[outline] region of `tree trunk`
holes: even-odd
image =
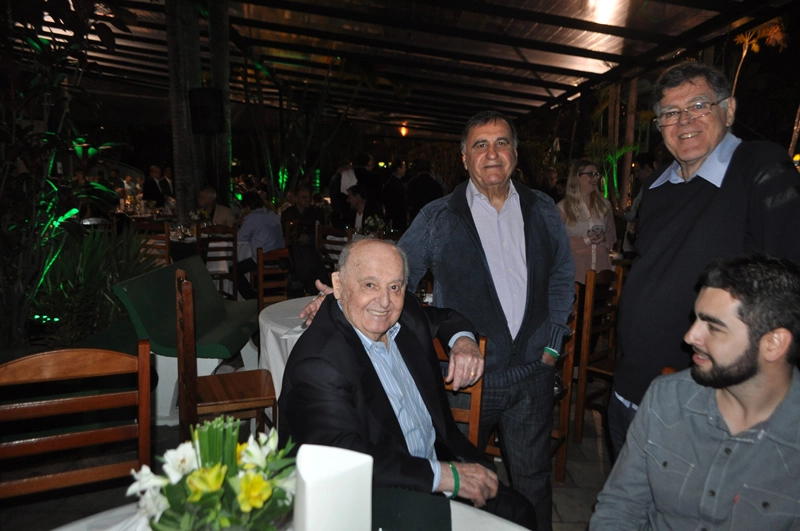
[[[178,214],[178,221],[185,224],[190,222],[188,212],[195,208],[196,202],[195,176],[202,174],[197,163],[198,142],[192,132],[189,99],[189,89],[199,87],[199,36],[198,15],[189,0],[165,0],[170,77],[170,115],[173,149],[173,171]]]
[[[735,91],[737,86],[739,75],[745,58],[748,50],[748,45],[746,42],[743,47],[742,55],[738,64],[732,87],[731,96],[732,98],[735,94]]]
[[[790,143],[788,152],[790,157],[793,157],[795,150],[798,138],[798,134],[800,133],[800,106],[799,104],[794,123],[792,138]]]
[[[621,111],[621,83],[617,83],[610,87],[608,114],[608,142],[612,153],[617,153],[619,146],[619,127]],[[617,187],[618,159],[610,160],[612,173],[607,179],[608,198],[614,208],[617,209],[619,204],[619,200]]]
[[[231,134],[230,77],[230,31],[228,5],[227,0],[216,0],[209,3],[209,46],[211,54],[211,71],[213,85],[222,91],[222,99],[224,123],[223,131],[215,135],[213,140],[214,162],[211,179],[219,195],[219,200],[221,204],[229,205],[232,192],[231,179],[231,161],[232,157]]]
[[[628,146],[633,145],[635,138],[638,78],[632,78],[630,82],[628,97],[624,139],[624,144]],[[620,210],[624,210],[630,203],[629,193],[630,189],[630,179],[633,151],[626,151],[623,156],[619,171],[620,200],[619,205]]]

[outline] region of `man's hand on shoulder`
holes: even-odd
[[[484,361],[477,344],[474,340],[469,337],[464,336],[457,339],[450,352],[448,371],[446,378],[446,382],[453,383],[454,390],[456,390],[473,385],[481,378],[484,370]]]
[[[333,293],[333,289],[329,286],[326,285],[319,280],[315,280],[315,285],[320,291],[319,295],[302,309],[299,315],[300,318],[305,319],[305,325],[307,326],[311,324],[325,297],[329,294]]]

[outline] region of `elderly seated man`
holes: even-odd
[[[212,224],[217,225],[224,225],[232,228],[236,223],[236,218],[229,207],[216,203],[217,193],[215,189],[209,185],[200,190],[197,200],[198,205],[207,215]]]
[[[390,243],[366,238],[347,245],[339,257],[339,270],[332,275],[334,293],[326,298],[307,331],[301,336],[287,361],[279,403],[279,430],[282,444],[290,437],[297,442],[335,446],[366,453],[374,457],[373,484],[379,487],[400,487],[426,492],[447,494],[533,529],[536,525],[534,509],[520,494],[500,484],[492,466],[458,429],[449,407],[442,380],[442,374],[432,343],[434,336],[451,347],[451,353],[461,350],[477,351],[468,321],[452,310],[421,306],[406,290],[408,267],[404,253]],[[482,359],[477,355],[475,365],[461,368],[462,374],[452,376],[467,385],[474,383],[483,371]]]

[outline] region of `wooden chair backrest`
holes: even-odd
[[[176,289],[176,322],[178,346],[177,350],[178,372],[178,388],[179,420],[181,441],[191,440],[190,427],[198,424],[197,363],[193,290],[191,281],[186,280],[185,272],[179,268],[175,273]]]
[[[161,265],[167,265],[171,263],[170,250],[170,236],[169,223],[165,221],[161,222],[144,220],[135,220],[135,226],[136,232],[142,240],[141,254],[151,258]]]
[[[317,250],[324,266],[328,272],[334,271],[338,262],[338,256],[342,249],[352,238],[352,232],[348,230],[325,225],[320,225],[317,229]]]
[[[617,312],[624,274],[622,266],[616,266],[615,271],[607,270],[596,272],[589,269],[586,279],[582,320],[582,326],[581,349],[594,350],[587,353],[587,359],[590,365],[597,360],[613,357],[616,351],[616,334]],[[602,348],[592,349],[592,338],[598,336],[605,336],[605,341],[597,346]]]
[[[176,324],[178,339],[178,388],[180,441],[191,440],[191,426],[197,425],[200,417],[217,416],[228,413],[240,418],[256,418],[257,429],[264,430],[266,423],[265,408],[273,408],[273,419],[277,419],[275,391],[270,372],[263,369],[212,375],[198,377],[197,370],[194,300],[192,282],[187,280],[183,271],[179,269],[175,271],[176,293]]]
[[[580,299],[583,291],[580,284],[575,283],[575,298],[573,302],[573,310],[568,320],[567,324],[570,330],[570,334],[563,344],[561,353],[556,365],[556,372],[560,374],[563,387],[562,394],[556,397],[556,404],[559,410],[556,424],[551,433],[552,442],[551,447],[554,451],[555,461],[553,467],[553,482],[559,484],[564,483],[566,479],[567,446],[569,434],[571,404],[573,392],[573,372],[575,365],[576,352],[577,326],[579,318]]]
[[[451,406],[451,410],[454,418],[457,423],[466,423],[468,426],[468,438],[476,447],[478,443],[483,377],[470,387],[460,389],[454,393],[462,393],[470,396],[470,403],[468,408],[462,408]],[[449,360],[445,351],[439,340],[435,338],[433,344],[439,360],[446,362]],[[485,357],[486,341],[486,336],[479,336],[478,340],[478,344],[481,355]],[[451,384],[445,382],[445,389],[450,392],[454,392]]]
[[[290,254],[288,248],[275,249],[265,253],[259,247],[258,252],[257,269],[254,273],[257,277],[257,291],[258,309],[259,315],[263,308],[270,304],[288,299],[290,284]]]
[[[610,396],[616,357],[616,334],[618,307],[624,276],[624,269],[622,265],[617,265],[614,271],[608,270],[597,272],[591,270],[587,272],[584,290],[580,325],[581,331],[579,359],[578,384],[576,393],[573,441],[577,443],[582,442],[585,410],[589,409],[604,412]],[[596,383],[595,389],[589,390],[588,385],[590,380]]]
[[[4,400],[0,407],[0,427],[4,440],[0,444],[0,462],[4,472],[0,485],[0,498],[5,498],[129,476],[131,471],[150,464],[150,350],[148,340],[139,340],[137,356],[115,351],[98,349],[69,349],[49,351],[23,357],[0,365],[0,386]],[[68,471],[36,470],[46,454],[77,449],[81,451],[80,458],[70,459]],[[130,440],[137,440],[135,460],[123,453],[115,460],[99,445],[114,444]],[[111,376],[136,374],[136,387],[128,389],[126,383],[108,382]],[[119,408],[122,418],[109,422],[91,418]],[[122,408],[135,408],[136,415],[128,415]],[[61,387],[55,397],[53,386]],[[34,466],[16,468],[23,463]],[[13,432],[19,433],[21,438],[14,438]]]
[[[207,225],[197,224],[196,228],[197,244],[197,253],[207,265],[212,277],[216,283],[219,292],[228,299],[238,300],[238,253],[237,228],[224,225]],[[225,279],[232,283],[232,290],[226,290],[224,283]]]

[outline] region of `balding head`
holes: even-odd
[[[386,341],[385,334],[399,319],[402,312],[407,281],[408,268],[405,254],[393,244],[374,239],[363,239],[347,245],[340,255],[339,270],[332,275],[334,295],[339,301],[345,316],[350,323],[364,335],[374,341]]]

